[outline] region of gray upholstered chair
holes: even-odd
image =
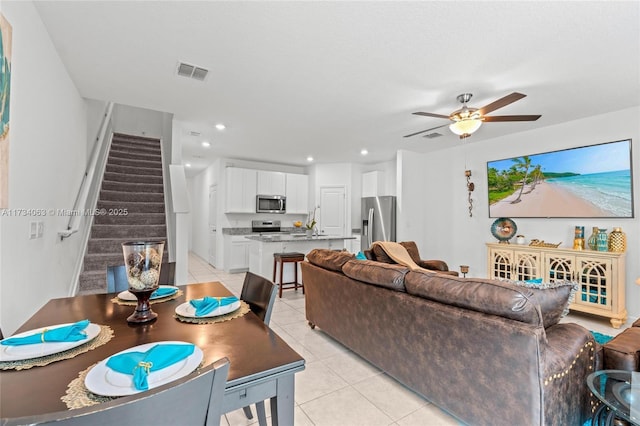
[[[121,292],[122,291],[128,290],[128,281],[126,275],[126,267],[123,265],[107,266],[107,293]],[[175,262],[170,262],[166,263],[162,263],[160,270],[159,284],[164,285],[174,285],[175,281]]]
[[[276,297],[278,287],[267,279],[247,271],[243,284],[240,299],[244,301],[249,305],[252,312],[254,313],[268,325],[270,321],[271,314]],[[259,426],[266,426],[266,414],[264,400],[255,404]],[[248,420],[253,418],[250,406],[244,406],[243,410]]]
[[[53,424],[57,426],[102,426],[136,424],[145,425],[149,424],[194,425],[219,426],[222,410],[222,404],[230,362],[225,357],[208,366],[198,370],[185,377],[151,390],[84,408],[63,411],[30,417],[3,419],[0,423],[7,426],[14,425],[38,425]]]

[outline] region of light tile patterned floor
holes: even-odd
[[[295,425],[338,426],[365,425],[430,426],[460,425],[459,421],[418,395],[414,393],[320,331],[308,328],[304,313],[304,297],[300,291],[289,291],[283,293],[282,300],[277,297],[269,326],[306,360],[306,369],[296,375],[295,392]],[[219,281],[237,295],[241,292],[244,274],[230,274],[212,267],[203,259],[194,254],[189,255],[189,283]],[[607,320],[571,314],[562,321],[579,323],[588,329],[615,336],[631,322],[617,330],[612,328]],[[228,426],[257,424],[254,408],[254,420],[248,420],[241,409],[227,414],[221,420],[221,425]],[[268,417],[270,415],[269,404],[266,404]]]

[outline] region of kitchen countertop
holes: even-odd
[[[331,235],[324,236],[324,235],[309,237],[304,234],[278,234],[274,235],[246,235],[245,238],[250,240],[264,242],[281,242],[304,241],[321,241],[340,240],[355,239],[355,237],[349,236],[346,237],[342,236],[329,236]]]

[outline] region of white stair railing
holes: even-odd
[[[111,132],[112,127],[111,118],[114,104],[110,101],[106,107],[96,138],[89,161],[81,182],[79,190],[72,209],[69,213],[69,220],[66,229],[58,232],[61,241],[78,232],[83,224],[83,219],[88,219],[89,227],[96,212],[96,208],[101,180],[105,168],[112,137]]]

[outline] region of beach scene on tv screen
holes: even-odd
[[[489,206],[489,217],[556,217],[579,218],[605,217],[628,218],[633,217],[631,154],[631,140],[621,141],[488,162],[487,167]]]

